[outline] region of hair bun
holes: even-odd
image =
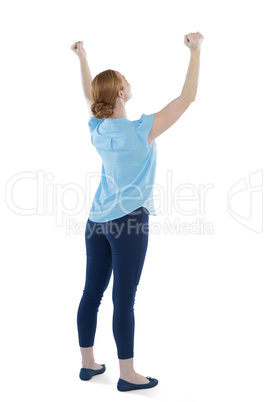
[[[113,109],[112,105],[107,103],[101,102],[94,102],[91,106],[91,110],[95,117],[99,118],[108,117],[113,114]]]

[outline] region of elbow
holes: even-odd
[[[190,103],[194,102],[196,98],[195,95],[189,94],[183,94],[182,92],[181,96],[183,99],[189,103]]]
[[[189,102],[191,103],[195,101],[196,97],[194,96],[190,97],[189,98]]]
[[[194,94],[188,96],[189,103],[190,101],[191,103],[195,101],[196,97],[196,95],[192,95]]]

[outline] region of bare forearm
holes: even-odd
[[[198,84],[199,71],[200,63],[200,51],[198,50],[191,50],[191,55],[187,73],[184,85],[182,91],[181,95],[186,98],[192,101],[194,101],[196,96]]]
[[[91,99],[91,94],[90,90],[92,79],[91,73],[89,68],[86,56],[80,58],[81,74],[83,91],[85,96],[86,97],[90,99]]]

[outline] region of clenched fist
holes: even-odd
[[[84,58],[82,57],[86,56],[86,53],[83,47],[83,42],[81,41],[77,42],[76,42],[71,46],[71,50],[73,50],[76,55],[80,58]]]
[[[202,34],[199,32],[195,32],[197,33],[190,33],[184,36],[184,44],[192,50],[199,50],[201,49],[201,45],[204,38]]]

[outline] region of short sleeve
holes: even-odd
[[[88,122],[88,125],[91,131],[92,131],[96,128],[98,124],[102,122],[105,119],[103,118],[104,119],[99,119],[97,118],[93,115],[92,115]]]
[[[150,132],[153,125],[153,124],[155,113],[151,113],[153,114],[145,115],[147,114],[142,114],[141,118],[138,121],[138,123],[136,127],[136,133],[139,137],[139,138],[142,142],[146,148],[151,148],[149,145],[148,140],[149,132]]]

